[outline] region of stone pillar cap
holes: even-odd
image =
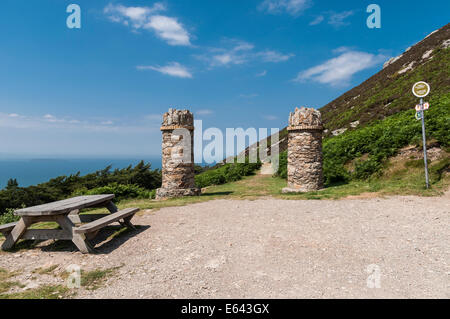
[[[302,107],[295,109],[294,113],[290,113],[288,129],[289,131],[296,130],[323,130],[321,115],[320,111],[313,108],[308,108]]]
[[[193,115],[189,110],[177,110],[169,107],[169,111],[164,114],[162,123],[161,130],[171,130],[181,128],[193,129],[194,124]]]

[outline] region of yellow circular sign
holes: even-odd
[[[412,91],[415,96],[421,98],[426,97],[430,92],[430,87],[428,83],[422,81],[414,84]]]

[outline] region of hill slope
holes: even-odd
[[[401,55],[386,62],[382,70],[370,78],[320,109],[329,136],[332,131],[340,129],[352,129],[351,123],[356,126],[358,120],[360,126],[365,125],[375,120],[383,119],[399,112],[410,109],[417,103],[417,98],[412,95],[411,90],[413,84],[418,81],[426,81],[431,85],[432,91],[430,98],[450,92],[450,54],[449,50],[450,44],[450,23],[442,28],[434,32],[424,39],[407,50]]]

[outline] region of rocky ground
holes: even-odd
[[[0,267],[21,273],[15,280],[21,281],[28,289],[44,284],[65,283],[59,275],[68,265],[75,264],[86,270],[120,267],[115,273],[110,275],[104,285],[96,290],[78,289],[76,297],[82,298],[450,298],[450,193],[442,197],[400,197],[359,199],[332,201],[262,199],[253,201],[219,200],[179,207],[165,208],[135,217],[134,223],[141,226],[137,231],[123,234],[111,240],[98,243],[98,255],[84,255],[70,248],[52,249],[44,243],[37,248],[0,254]],[[56,268],[52,274],[36,274],[36,268],[45,269],[52,266]]]

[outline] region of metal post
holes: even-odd
[[[425,168],[425,172],[426,184],[427,190],[429,187],[429,179],[428,172],[427,153],[426,138],[425,125],[423,104],[423,99],[421,98],[420,100],[421,116],[423,141],[424,160]]]

